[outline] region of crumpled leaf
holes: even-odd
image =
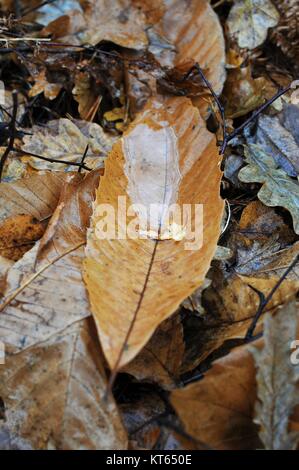
[[[264,323],[264,348],[260,350],[254,348],[250,349],[253,354],[257,371],[256,379],[258,400],[255,407],[255,421],[260,427],[259,435],[267,450],[295,450],[299,441],[299,432],[289,432],[289,420],[294,410],[295,406],[299,405],[298,387],[299,371],[299,364],[292,364],[290,360],[290,343],[295,339],[298,323],[298,309],[293,301],[274,316],[266,316]]]
[[[101,102],[102,97],[98,95],[96,91],[93,87],[93,83],[92,79],[88,73],[83,72],[79,72],[75,78],[75,85],[72,91],[74,98],[78,103],[78,109],[80,116],[83,120],[92,121],[96,113]]]
[[[266,40],[268,29],[277,25],[279,20],[279,14],[271,0],[236,0],[231,10],[227,21],[229,32],[231,36],[236,36],[239,47],[244,48],[253,49],[261,45]]]
[[[220,172],[218,151],[214,136],[208,132],[196,109],[187,98],[172,97],[151,98],[144,110],[114,147],[105,165],[105,173],[98,191],[87,246],[87,256],[84,267],[84,276],[104,353],[111,368],[123,366],[132,360],[150,338],[159,324],[173,313],[179,305],[203,280],[216,248],[223,210],[223,202],[219,195]],[[158,231],[166,240],[157,240],[157,232],[152,234],[147,232],[143,238],[119,240],[115,239],[98,239],[97,224],[101,222],[101,216],[97,209],[100,204],[108,203],[117,210],[118,196],[123,196],[128,207],[133,203],[141,203],[148,208],[150,203],[162,203],[166,179],[167,188],[172,188],[172,202],[202,203],[205,209],[203,247],[186,251],[184,236],[180,240],[164,220]],[[177,187],[173,186],[177,180],[178,170],[183,176]],[[159,299],[156,308],[152,307],[153,299]],[[142,149],[142,169],[138,164]],[[206,181],[212,190],[206,191]],[[129,218],[122,223],[127,226]]]
[[[42,69],[38,74],[34,76],[34,82],[35,82],[31,89],[29,91],[29,95],[30,97],[34,97],[42,93],[44,93],[45,98],[50,99],[48,100],[53,100],[57,97],[63,87],[60,84],[56,83],[51,83],[47,80],[46,73],[46,69]]]
[[[259,199],[265,204],[269,206],[280,206],[286,208],[291,214],[293,219],[294,231],[299,235],[299,183],[291,179],[283,170],[277,168],[277,164],[271,156],[263,151],[258,145],[250,144],[245,150],[246,161],[248,165],[240,170],[239,175],[240,180],[247,183],[252,182],[264,183],[258,194]]]
[[[81,274],[81,264],[87,224],[89,220],[93,195],[99,176],[97,172],[92,172],[84,179],[79,175],[70,175],[48,229],[40,242],[8,271],[4,296],[0,309],[0,337],[6,347],[6,364],[1,370],[0,392],[5,408],[5,419],[0,428],[1,448],[35,449],[126,449],[126,435],[111,396],[104,400],[107,385],[99,346],[93,325],[89,319],[89,309]]]
[[[251,67],[247,66],[248,67],[240,67],[229,70],[224,90],[224,95],[226,99],[226,117],[232,119],[248,114],[248,113],[264,103],[265,99],[265,93],[266,81],[263,77],[257,78],[252,78]]]
[[[72,121],[65,118],[60,118],[62,119],[50,121],[46,127],[37,126],[33,126],[32,132],[33,136],[25,136],[22,148],[23,151],[54,159],[60,159],[66,161],[79,163],[82,159],[87,147],[88,149],[84,164],[92,169],[103,167],[103,163],[104,159],[111,148],[116,138],[105,133],[99,124],[76,120]],[[53,171],[72,171],[75,167],[62,164],[45,161],[33,156],[25,158],[34,169],[42,170],[49,169]]]
[[[298,129],[299,115],[299,107],[292,104],[285,104],[282,111],[276,116],[260,115],[256,131],[253,137],[247,136],[247,143],[254,143],[261,147],[266,153],[271,154],[278,166],[282,168],[288,175],[294,177],[299,174],[299,160],[298,156],[299,152],[299,133]]]
[[[51,34],[67,43],[68,38],[74,40],[78,43],[95,45],[101,41],[110,41],[124,47],[136,49],[144,49],[148,43],[146,32],[147,17],[140,8],[135,7],[134,2],[130,0],[114,0],[113,2],[105,0],[81,0],[83,1],[72,2],[71,8],[63,7],[63,14],[50,22],[44,30],[44,34]]]

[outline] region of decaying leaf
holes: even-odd
[[[7,358],[6,362],[1,371],[0,392],[5,408],[5,420],[0,429],[0,441],[2,449],[55,449],[72,450],[126,449],[126,436],[112,398],[105,399],[106,379],[96,335],[91,320],[81,320],[49,337],[45,342],[37,341],[35,345]]]
[[[183,424],[186,432],[196,439],[201,441],[215,450],[243,450],[261,447],[258,437],[257,427],[253,422],[254,407],[256,398],[254,364],[252,357],[246,348],[242,347],[235,350],[225,357],[213,363],[212,369],[207,372],[203,379],[182,389],[177,389],[171,393],[171,402]]]
[[[264,151],[272,156],[279,167],[281,167],[289,176],[296,177],[299,173],[299,160],[298,156],[299,146],[299,133],[298,129],[299,113],[299,107],[292,104],[285,104],[282,111],[276,116],[261,115],[259,118],[257,128],[253,137],[247,137],[247,142],[259,145]]]
[[[83,120],[92,121],[96,113],[101,102],[101,96],[99,96],[93,88],[93,82],[89,74],[83,72],[79,72],[76,76],[75,81],[75,85],[72,91],[73,95],[75,99],[78,103],[78,109],[80,116]]]
[[[129,403],[123,404],[120,407],[125,426],[127,430],[129,437],[130,448],[135,450],[154,449],[159,437],[161,433],[161,427],[158,420],[161,415],[165,412],[165,403],[157,393],[149,392],[150,391],[144,393],[144,397],[137,399],[134,397],[131,398]]]
[[[86,230],[89,218],[94,190],[98,182],[99,175],[95,172],[83,179],[80,175],[70,176],[63,190],[60,201],[47,230],[40,242],[7,272],[6,289],[1,306],[0,338],[6,345],[6,362],[1,371],[0,392],[5,408],[5,420],[0,429],[1,448],[35,449],[126,449],[126,436],[112,398],[104,399],[107,385],[98,342],[91,320],[85,320],[90,315],[81,273],[81,263]]]
[[[0,255],[6,258],[16,261],[22,257],[24,253],[30,249],[34,244],[38,240],[41,238],[45,230],[46,224],[38,221],[29,215],[19,215],[8,218],[0,224]]]
[[[34,82],[35,82],[31,89],[30,88],[29,95],[30,97],[34,97],[41,93],[44,93],[45,98],[52,100],[56,98],[60,92],[62,88],[61,84],[55,83],[50,83],[47,79],[46,74],[46,70],[42,69],[38,74],[34,76]]]
[[[259,435],[267,450],[295,450],[299,441],[299,432],[289,432],[289,420],[295,408],[299,403],[298,391],[299,387],[299,365],[291,363],[290,352],[291,342],[296,339],[295,334],[298,324],[298,308],[293,301],[274,316],[266,316],[264,323],[264,332],[265,344],[262,350],[252,348],[257,370],[257,391],[258,399],[255,409],[255,421],[260,427]]]
[[[10,217],[21,215],[28,215],[33,217],[39,221],[45,220],[51,216],[57,205],[60,195],[61,189],[67,177],[65,173],[56,173],[46,172],[42,174],[32,175],[26,178],[21,179],[15,182],[4,182],[0,184],[0,196],[1,200],[0,217],[1,222]]]
[[[296,317],[298,318],[298,310],[294,305],[277,311],[280,318],[274,317],[267,317],[272,327],[266,326],[265,347],[263,339],[256,342],[251,346],[243,346],[235,349],[226,356],[214,362],[211,368],[201,380],[184,388],[173,391],[171,395],[171,401],[185,427],[186,431],[195,438],[209,444],[212,448],[229,450],[262,448],[262,443],[258,437],[258,428],[254,421],[261,425],[261,405],[257,401],[257,396],[267,400],[268,412],[266,417],[267,422],[262,424],[262,430],[259,434],[265,443],[266,436],[279,441],[280,437],[287,440],[281,447],[286,448],[290,444],[295,444],[293,439],[285,433],[281,436],[280,429],[286,430],[288,426],[288,421],[291,428],[297,424],[291,421],[296,420],[298,415],[291,415],[292,406],[298,405],[298,384],[296,395],[294,386],[295,368],[290,362],[290,341],[296,337]],[[259,370],[256,377],[256,369],[252,354],[252,350],[258,360],[257,366]],[[258,409],[258,419],[254,417]],[[289,312],[292,318],[286,318]],[[299,337],[299,332],[297,328],[297,337]],[[289,308],[293,309],[292,315]],[[266,435],[269,430],[271,435]]]
[[[267,296],[299,253],[299,243],[294,243],[296,237],[292,230],[284,222],[282,217],[276,214],[274,209],[266,207],[259,201],[255,201],[244,209],[239,223],[235,225],[226,243],[232,252],[232,256],[227,260],[215,262],[208,275],[210,281],[201,294],[201,315],[191,315],[189,311],[184,320],[185,353],[181,368],[181,374],[195,368],[217,349],[221,347],[226,340],[244,337],[249,326],[259,306],[259,297],[253,287]],[[264,310],[271,312],[294,297],[299,292],[299,272],[297,264],[276,291]],[[188,310],[193,310],[192,306],[186,302]],[[257,332],[261,328],[259,322]]]
[[[237,0],[231,10],[227,22],[230,35],[237,37],[239,47],[243,48],[254,49],[263,43],[267,36],[268,29],[277,25],[279,20],[279,14],[271,0]]]
[[[12,267],[7,274],[6,283],[6,289],[0,305],[0,338],[6,345],[7,353],[16,353],[47,339],[73,323],[89,316],[89,309],[81,274],[81,266],[86,234],[94,191],[100,175],[96,172],[92,172],[83,180],[81,175],[69,175],[69,181],[64,187],[57,208],[45,233],[41,240],[17,262]],[[67,289],[64,287],[67,278]]]
[[[277,164],[271,155],[264,152],[258,145],[250,144],[245,150],[246,160],[248,165],[240,170],[239,175],[239,179],[244,182],[253,182],[264,183],[258,194],[259,199],[265,204],[269,206],[281,206],[287,209],[291,213],[295,232],[299,235],[299,185],[297,181],[292,179],[281,169],[277,169]]]
[[[23,151],[50,158],[72,162],[80,163],[88,147],[87,153],[84,162],[89,168],[93,169],[103,167],[103,161],[107,154],[111,149],[115,137],[109,135],[103,131],[102,127],[95,123],[90,123],[83,121],[72,121],[68,119],[62,118],[58,120],[50,121],[46,127],[36,126],[33,127],[33,135],[24,137]],[[66,171],[72,171],[74,167],[59,163],[48,162],[33,156],[26,158],[32,167],[39,170]]]
[[[233,119],[247,114],[251,111],[262,105],[265,99],[265,91],[266,81],[263,77],[257,78],[253,78],[250,66],[245,67],[239,67],[229,70],[225,86],[224,93],[226,100],[226,112],[227,118],[231,118]]]
[[[157,383],[165,389],[170,389],[175,387],[179,381],[180,367],[183,359],[185,347],[183,335],[183,329],[179,315],[174,315],[162,323],[156,331],[148,343],[144,347],[137,357],[122,369],[122,371],[132,375],[142,381]]]
[[[166,98],[152,99],[120,140],[116,143],[106,163],[105,174],[98,191],[88,239],[84,276],[104,353],[111,368],[123,366],[132,360],[150,338],[157,326],[174,312],[182,300],[188,296],[203,280],[216,248],[224,202],[219,197],[219,183],[221,175],[219,168],[219,158],[214,136],[208,132],[195,107],[185,98]],[[202,204],[204,214],[203,245],[185,246],[187,233],[182,220],[179,224],[169,225],[161,212],[161,203],[169,207],[172,203],[185,204]],[[117,212],[120,195],[126,206],[141,204],[148,210],[151,204],[157,204],[160,208],[154,212],[150,232],[146,227],[148,215],[133,211],[134,221],[125,213],[115,234],[105,239],[98,233],[102,223],[101,204],[108,204]],[[128,226],[129,221],[135,238],[117,239]],[[202,223],[198,219],[197,228]],[[192,216],[194,225],[194,210]]]

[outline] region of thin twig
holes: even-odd
[[[88,152],[89,146],[89,144],[87,144],[87,145],[82,158],[81,161],[80,166],[78,170],[78,173],[81,173],[84,163],[86,157]]]
[[[216,103],[220,113],[222,121],[223,137],[223,141],[222,145],[223,147],[226,140],[227,133],[226,130],[226,122],[225,111],[223,106],[217,95],[214,90],[211,84],[205,75],[203,71],[198,63],[196,63],[188,72],[185,76],[183,80],[187,80],[195,69],[198,73],[214,99],[215,103]],[[222,146],[220,152],[222,155],[224,152]]]
[[[264,111],[279,98],[289,91],[291,89],[291,85],[288,86],[279,90],[276,94],[265,103],[253,112],[251,116],[241,125],[237,128],[231,133],[227,135],[225,140],[225,144],[223,147],[223,154],[229,142],[238,135],[252,122]]]
[[[37,10],[48,4],[51,4],[55,2],[57,0],[45,0],[40,4],[29,9],[25,10],[22,16],[22,19],[25,15],[26,16],[31,13],[32,13]]]
[[[18,95],[16,90],[15,89],[12,93],[13,105],[13,110],[9,128],[10,137],[8,145],[0,160],[0,183],[1,181],[2,175],[5,163],[9,155],[9,154],[13,149],[15,137],[16,129],[16,122],[18,106]]]
[[[52,163],[59,163],[64,164],[70,166],[75,166],[84,169],[88,171],[91,171],[91,168],[88,167],[80,162],[70,162],[66,160],[55,159],[53,158],[47,157],[30,152],[19,149],[12,149],[15,151],[23,154],[24,155],[29,155],[42,160],[48,161]]]
[[[251,286],[250,287],[254,289],[259,295],[260,303],[257,311],[250,326],[249,327],[247,332],[245,336],[245,341],[250,341],[253,337],[254,331],[259,320],[265,308],[270,301],[277,290],[281,285],[288,275],[299,261],[299,253],[294,259],[287,269],[283,274],[279,280],[270,292],[266,297],[260,292]]]

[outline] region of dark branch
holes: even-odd
[[[9,140],[8,145],[0,160],[0,183],[1,181],[2,175],[4,167],[5,164],[10,152],[13,150],[14,143],[16,131],[16,122],[18,106],[18,97],[17,92],[15,89],[12,93],[13,105],[13,109],[11,121],[9,127],[9,132],[10,136]]]
[[[281,285],[288,275],[299,261],[299,253],[294,259],[290,265],[283,274],[271,291],[266,297],[261,293],[255,289],[254,290],[258,293],[260,301],[259,307],[251,324],[249,327],[245,337],[245,341],[251,341],[253,337],[254,331],[259,320],[265,308],[270,301],[277,290]],[[252,286],[249,287],[253,288]]]

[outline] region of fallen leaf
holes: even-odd
[[[105,399],[106,385],[106,378],[93,325],[90,320],[81,320],[58,332],[44,342],[40,341],[18,354],[8,357],[1,373],[0,391],[5,407],[5,420],[0,429],[1,448],[11,448],[36,450],[40,449],[83,450],[116,449],[126,449],[126,436],[112,398]]]
[[[247,142],[256,144],[267,153],[272,156],[278,166],[284,170],[289,176],[296,177],[299,173],[299,160],[298,156],[299,144],[299,134],[298,130],[299,112],[299,107],[291,104],[285,104],[282,111],[276,116],[261,115],[259,118],[256,131],[253,137],[247,136]]]
[[[93,193],[99,176],[95,171],[83,179],[81,175],[70,176],[48,229],[39,244],[27,254],[8,271],[6,291],[1,307],[1,316],[0,336],[6,347],[6,361],[1,373],[0,392],[5,408],[5,419],[0,428],[1,448],[35,449],[126,449],[126,437],[112,397],[105,398],[107,386],[100,349],[92,322],[88,320],[89,310],[81,275],[81,264],[86,228],[89,218]]]
[[[219,168],[219,158],[214,136],[208,132],[195,107],[185,98],[161,98],[160,102],[156,98],[151,100],[129,129],[114,147],[106,163],[105,174],[98,191],[87,246],[87,256],[84,267],[84,276],[104,353],[111,368],[123,366],[132,360],[150,338],[158,325],[173,313],[179,305],[203,280],[216,248],[223,209],[223,202],[218,194],[221,175]],[[200,249],[186,250],[184,240],[178,226],[169,226],[156,211],[151,232],[140,232],[140,218],[135,238],[117,239],[99,239],[98,228],[101,224],[100,204],[108,204],[117,211],[119,196],[123,197],[127,207],[137,203],[149,208],[152,203],[161,204],[165,198],[168,207],[173,202],[192,204],[201,203],[204,207],[204,246]],[[125,229],[131,219],[126,213],[116,235]],[[140,166],[135,158],[139,157],[142,148],[143,160]],[[146,222],[141,216],[141,225]]]
[[[86,230],[89,220],[94,191],[99,178],[98,172],[92,172],[83,179],[81,175],[68,175],[69,181],[64,187],[57,208],[45,233],[41,240],[17,262],[8,271],[6,279],[6,289],[0,305],[0,338],[5,343],[8,354],[15,353],[34,346],[38,343],[47,340],[73,323],[89,316],[89,309],[81,274],[81,266],[86,236]],[[67,278],[67,290],[65,286]]]
[[[255,449],[261,446],[258,437],[257,427],[253,422],[254,408],[256,396],[254,363],[250,353],[246,347],[241,347],[234,350],[225,357],[214,362],[211,370],[206,373],[203,379],[171,393],[171,402],[184,426],[185,431],[194,438],[201,441],[215,450],[238,450]]]
[[[84,161],[85,165],[92,169],[103,167],[103,161],[107,154],[111,149],[113,143],[116,139],[103,131],[102,127],[95,123],[90,123],[83,121],[71,120],[64,118],[58,120],[50,121],[46,127],[37,126],[33,126],[33,135],[24,137],[23,151],[54,159],[60,159],[71,163],[73,162],[80,163],[88,145],[88,150]],[[59,163],[48,162],[33,156],[25,158],[32,167],[39,170],[66,171],[73,171],[74,167]]]
[[[46,71],[47,70],[43,69],[35,76],[34,77],[34,82],[35,82],[31,89],[30,88],[29,95],[30,97],[34,97],[42,93],[44,94],[45,98],[50,99],[48,100],[53,100],[57,97],[63,87],[60,84],[56,83],[50,83],[47,79],[46,75]]]
[[[264,103],[265,99],[266,80],[262,77],[258,78],[252,78],[251,66],[241,67],[229,70],[224,90],[224,94],[226,101],[226,107],[225,109],[227,118],[234,119],[241,116],[244,116]]]
[[[255,407],[255,421],[260,427],[259,436],[267,450],[295,450],[299,441],[299,432],[288,432],[290,418],[294,410],[295,406],[299,405],[297,382],[299,378],[299,365],[292,364],[290,358],[290,343],[296,338],[295,334],[298,325],[298,309],[293,301],[273,316],[266,316],[264,323],[264,346],[261,351],[252,347],[251,351],[254,357],[257,370],[256,379],[258,400]]]
[[[46,172],[27,177],[14,182],[4,182],[0,183],[0,196],[2,203],[0,209],[0,222],[3,222],[6,218],[22,215],[27,215],[31,216],[40,222],[50,217],[53,213],[57,205],[60,195],[61,189],[67,177],[65,173],[56,173]]]
[[[183,321],[185,345],[185,353],[181,368],[181,374],[187,373],[202,363],[216,350],[222,347],[225,341],[244,337],[249,326],[259,306],[259,298],[253,287],[267,296],[292,262],[299,253],[299,243],[294,243],[296,237],[292,230],[284,223],[283,218],[275,213],[274,209],[266,207],[260,201],[253,201],[243,211],[239,223],[235,225],[226,243],[232,251],[231,259],[215,262],[208,274],[209,282],[201,294],[201,316],[195,315],[188,312]],[[299,290],[299,269],[297,264],[276,291],[274,295],[264,310],[272,313],[279,306],[289,301]],[[193,310],[189,301],[188,310]],[[258,323],[257,333],[260,329],[261,323]]]
[[[179,382],[180,367],[183,359],[185,349],[183,333],[183,329],[179,315],[175,315],[164,321],[155,332],[151,339],[144,347],[134,360],[125,366],[121,371],[133,375],[137,380],[142,381],[157,383],[163,388],[167,390],[174,388]]]
[[[286,208],[291,214],[293,219],[294,231],[299,235],[299,183],[291,179],[282,169],[278,169],[275,161],[272,156],[263,151],[258,145],[250,144],[245,150],[246,161],[248,165],[240,170],[239,175],[239,179],[243,182],[253,182],[264,183],[258,193],[259,199],[265,204],[269,206],[280,206]]]
[[[75,85],[72,91],[73,95],[75,99],[78,103],[78,109],[80,116],[83,120],[92,121],[97,111],[102,99],[96,92],[93,87],[93,83],[92,79],[88,73],[80,72],[75,76]]]
[[[165,412],[165,403],[157,393],[145,391],[140,398],[131,398],[129,403],[121,404],[120,409],[127,432],[128,431],[130,448],[136,450],[154,449],[159,437],[161,433],[161,427],[158,420],[161,415]]]
[[[271,0],[236,0],[229,14],[227,22],[230,35],[236,37],[238,42],[239,47],[244,48],[253,49],[261,45],[266,40],[268,29],[277,25],[279,20],[279,14]]]
[[[10,217],[0,224],[0,256],[16,261],[22,257],[26,251],[28,251],[35,243],[35,242],[41,238],[46,228],[46,224],[38,221],[29,215],[20,215],[16,216]]]
[[[190,59],[199,63],[204,70],[216,93],[220,95],[226,77],[225,72],[225,47],[222,29],[218,18],[207,0],[201,0],[200,2],[196,0],[168,0],[166,9],[163,17],[154,29],[172,44],[175,46],[176,54],[170,48],[165,49],[164,55],[159,53],[158,60],[162,65],[175,66],[185,62]],[[206,104],[202,99],[194,98],[193,102],[202,111],[206,108]]]
[[[290,360],[291,349],[290,344],[293,339],[299,336],[299,328],[296,335],[296,321],[298,317],[298,309],[293,302],[279,309],[274,316],[269,314],[265,323],[265,338],[248,345],[243,346],[233,349],[230,353],[214,362],[211,369],[206,372],[202,379],[181,389],[177,389],[171,393],[171,402],[183,424],[187,433],[217,450],[241,450],[262,448],[262,443],[258,437],[265,439],[265,425],[272,433],[271,439],[281,439],[280,429],[298,425],[297,415],[291,415],[291,404],[298,405],[298,387],[295,395],[294,380],[298,366],[291,365]],[[262,431],[258,429],[261,419],[256,419],[256,412],[260,417],[261,407],[258,397],[267,400],[267,412],[263,415],[267,422],[263,423]],[[289,439],[288,444],[292,442],[285,432],[282,437]],[[256,356],[256,365],[252,355]],[[286,448],[286,441],[281,447]]]
[[[50,34],[64,42],[76,38],[76,43],[95,45],[102,41],[110,41],[124,47],[136,49],[143,49],[147,46],[148,42],[145,30],[147,18],[141,9],[136,8],[131,0],[116,0],[112,2],[105,0],[76,1],[70,8],[63,8],[63,15],[56,18],[46,26],[43,31],[45,35]]]

